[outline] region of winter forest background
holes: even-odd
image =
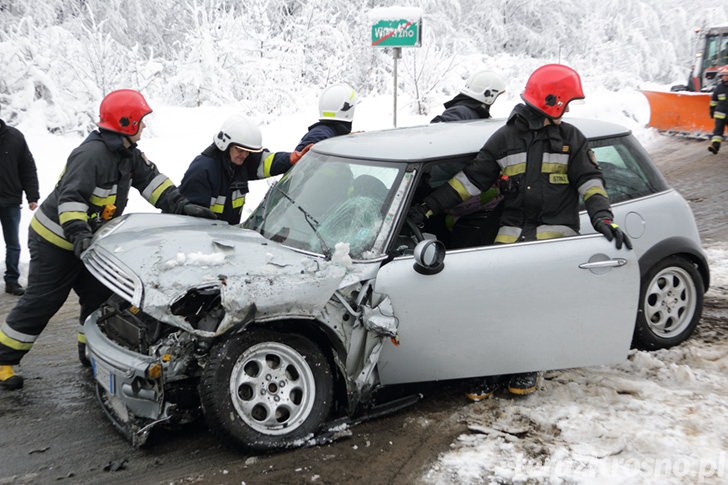
[[[618,91],[645,83],[684,83],[688,75],[695,27],[728,23],[728,2],[700,0],[439,0],[400,2],[360,0],[27,0],[0,0],[0,117],[16,126],[30,110],[42,110],[48,132],[60,134],[84,134],[94,127],[99,101],[109,91],[123,87],[138,89],[159,103],[186,107],[232,105],[263,123],[298,110],[302,99],[316,98],[325,85],[345,80],[363,96],[391,93],[393,62],[390,50],[371,47],[369,10],[392,5],[418,7],[423,11],[423,47],[405,50],[399,65],[398,92],[408,95],[403,110],[427,116],[458,91],[469,74],[485,65],[502,73],[511,86],[523,86],[531,70],[546,62],[561,62],[576,68],[584,79],[595,79],[604,89]]]

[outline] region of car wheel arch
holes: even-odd
[[[300,335],[317,345],[329,362],[331,368],[336,370],[333,374],[334,382],[334,397],[336,404],[335,409],[353,409],[357,403],[349,403],[351,395],[348,389],[345,364],[346,360],[346,349],[334,330],[317,320],[291,318],[287,319],[268,322],[255,322],[245,327],[245,331],[261,328],[266,328],[280,332]]]
[[[642,279],[654,266],[670,256],[679,256],[689,261],[694,264],[702,279],[704,291],[707,292],[710,284],[710,278],[709,265],[701,248],[691,239],[680,237],[672,237],[664,240],[654,245],[639,258],[640,275]]]

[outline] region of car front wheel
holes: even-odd
[[[661,261],[649,270],[642,279],[639,307],[634,338],[635,347],[645,350],[650,350],[672,347],[686,340],[692,333],[697,325],[702,313],[704,289],[702,278],[693,263],[679,256],[671,256]]]
[[[300,445],[315,433],[328,416],[333,396],[333,384],[331,368],[328,361],[316,345],[302,336],[263,329],[242,332],[214,346],[200,382],[200,395],[206,418],[214,433],[218,433],[232,446],[254,451],[266,451]]]

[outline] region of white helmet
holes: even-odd
[[[349,122],[353,121],[355,106],[357,103],[357,96],[355,90],[347,84],[342,83],[330,86],[324,90],[319,99],[319,106],[320,120],[335,120]]]
[[[233,115],[224,121],[219,131],[214,137],[214,142],[218,149],[222,151],[226,151],[231,143],[251,152],[262,152],[262,135],[258,126],[248,117],[241,115]]]
[[[497,97],[505,91],[505,84],[501,77],[491,71],[480,71],[470,77],[461,91],[461,93],[487,105],[491,105],[495,102]]]

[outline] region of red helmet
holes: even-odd
[[[100,105],[100,110],[99,121],[97,124],[100,128],[119,133],[132,136],[137,134],[139,130],[142,118],[152,112],[143,95],[137,91],[130,89],[121,89],[109,93],[105,96]]]
[[[584,99],[584,95],[579,74],[571,68],[560,64],[550,64],[539,67],[532,73],[521,96],[526,103],[551,118],[561,118],[569,102],[576,99]]]

